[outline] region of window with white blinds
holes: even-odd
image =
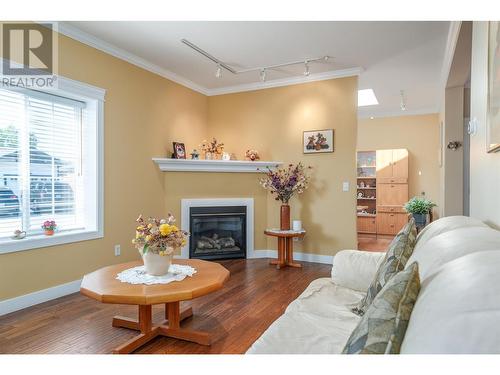
[[[0,89],[0,251],[3,240],[10,240],[16,230],[25,231],[27,239],[42,235],[43,231],[41,226],[44,221],[53,220],[57,223],[56,236],[77,231],[96,230],[98,217],[95,208],[97,193],[97,170],[96,155],[97,134],[93,112],[87,111],[87,102],[48,93],[24,89],[12,90]]]

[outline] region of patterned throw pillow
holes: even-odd
[[[396,236],[391,243],[381,264],[368,290],[366,295],[352,311],[361,317],[370,305],[377,294],[383,287],[394,275],[403,270],[414,249],[416,242],[417,231],[414,220],[412,217],[410,220]]]
[[[354,329],[343,350],[342,354],[398,354],[406,331],[413,307],[416,301],[420,288],[420,284],[417,263],[413,263],[405,270],[400,272],[389,281],[374,299],[356,328]]]

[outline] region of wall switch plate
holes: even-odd
[[[114,255],[116,256],[120,256],[121,254],[121,249],[120,245],[115,245],[114,248]]]
[[[348,192],[349,190],[349,182],[343,182],[342,187],[342,191],[344,192]]]

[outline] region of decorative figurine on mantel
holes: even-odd
[[[260,184],[274,195],[276,195],[274,199],[281,201],[280,228],[282,230],[290,230],[290,210],[289,201],[293,196],[295,194],[301,194],[307,189],[310,179],[307,173],[313,167],[305,167],[300,163],[296,165],[289,164],[287,168],[271,170],[269,167],[265,177],[260,180]]]
[[[259,160],[260,158],[258,151],[254,150],[247,150],[245,154],[245,156],[248,160],[253,161]]]
[[[205,139],[200,146],[205,155],[205,160],[221,159],[224,148],[224,143],[218,143],[217,139],[213,138],[211,142],[207,142]]]
[[[199,152],[195,149],[193,149],[192,153],[189,155],[191,155],[191,159],[194,160],[198,160],[199,158]]]

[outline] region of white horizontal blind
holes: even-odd
[[[0,200],[0,238],[11,235],[15,229],[25,230],[30,234],[41,233],[41,224],[47,220],[56,220],[59,230],[64,231],[84,227],[84,202],[83,177],[81,168],[82,162],[82,103],[71,99],[27,90],[15,92],[0,89],[0,137],[2,133],[9,135],[14,141],[4,142],[6,147],[2,148],[2,142],[0,138],[0,162],[1,191],[10,197],[2,206]]]

